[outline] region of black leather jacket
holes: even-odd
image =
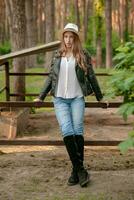
[[[87,96],[93,93],[95,94],[97,100],[100,101],[103,97],[97,80],[93,69],[91,63],[91,58],[87,52],[87,51],[84,50],[84,54],[86,57],[86,63],[88,71],[88,72],[86,76],[85,73],[79,66],[77,62],[75,66],[77,78],[82,90],[84,96]],[[44,100],[44,99],[50,90],[50,94],[54,96],[55,96],[56,89],[57,87],[59,74],[61,58],[57,52],[52,61],[51,66],[51,68],[48,77],[45,82],[44,87],[43,87],[41,92],[39,96],[39,99]]]

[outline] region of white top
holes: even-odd
[[[59,76],[57,89],[56,96],[57,97],[67,98],[82,97],[83,95],[82,90],[80,86],[76,75],[75,66],[75,58],[72,56],[68,58],[66,57],[62,57],[61,60]]]

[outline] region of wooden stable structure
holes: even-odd
[[[10,96],[15,96],[22,95],[22,94],[15,94],[10,92],[10,76],[32,76],[37,75],[42,76],[46,76],[49,74],[47,73],[11,73],[9,69],[9,60],[14,58],[31,55],[36,54],[42,52],[50,51],[54,50],[58,48],[60,44],[60,41],[55,41],[57,42],[52,42],[48,44],[43,45],[36,47],[26,49],[11,53],[0,57],[0,67],[4,65],[5,73],[5,85],[4,87],[0,89],[0,93],[5,92],[6,97],[6,101],[2,102],[0,102],[0,107],[2,111],[2,108],[12,108],[41,107],[53,107],[53,103],[49,102],[36,102],[16,101],[10,101]],[[0,140],[0,145],[54,145],[59,146],[63,145],[63,141],[52,140],[54,141],[31,140],[26,140],[18,139],[10,140],[4,139],[6,140]],[[109,102],[109,103],[108,107],[107,107],[106,103],[94,102],[86,102],[85,106],[88,107],[92,107],[109,108],[114,108],[118,107],[123,103],[121,102]],[[102,146],[112,146],[117,145],[122,141],[113,141],[115,140],[109,141],[98,141],[94,140],[96,141],[85,141],[85,145]],[[110,76],[110,74],[104,73],[100,73],[95,75],[99,76]],[[25,96],[38,96],[38,94],[31,94],[25,93],[27,94],[23,94]]]

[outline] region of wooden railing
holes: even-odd
[[[46,44],[35,47],[25,49],[14,52],[1,56],[0,57],[0,65],[4,64],[6,62],[10,60],[8,59],[12,59],[14,58],[26,56],[35,54],[43,52],[51,51],[57,49],[59,46],[61,42],[60,41],[56,41],[54,42],[53,42]]]
[[[10,53],[6,55],[0,57],[0,68],[2,64],[3,65],[5,66],[5,85],[4,87],[0,89],[0,93],[4,92],[5,90],[6,94],[6,102],[0,102],[0,107],[28,107],[51,107],[54,105],[50,102],[44,102],[40,103],[32,102],[16,102],[10,101],[10,97],[13,96],[38,96],[38,94],[32,93],[27,93],[23,94],[19,93],[11,93],[10,90],[10,76],[36,76],[46,76],[49,74],[47,73],[18,73],[10,72],[9,67],[9,60],[14,58],[31,55],[36,54],[42,52],[50,51],[54,50],[58,48],[60,44],[60,41],[55,41],[57,42],[52,42],[47,44],[36,47],[34,47],[22,50],[15,52]],[[107,108],[106,104],[105,103],[91,102],[86,102],[86,107],[98,107]],[[123,102],[109,102],[109,108],[114,107],[118,107]],[[112,74],[104,73],[96,73],[97,76],[109,76]]]
[[[35,96],[38,94],[29,94],[31,95],[23,94],[11,94],[10,91],[10,76],[18,76],[37,75],[42,75],[40,76],[48,75],[48,73],[11,73],[9,69],[9,60],[15,58],[25,56],[31,55],[43,52],[51,51],[57,49],[59,46],[61,42],[59,41],[55,41],[57,42],[52,42],[47,44],[38,46],[39,47],[34,47],[10,53],[3,56],[0,56],[0,67],[3,66],[4,66],[5,70],[5,86],[2,88],[0,88],[0,93],[6,91],[6,101],[10,101],[10,96],[22,96],[20,95],[29,96]],[[0,108],[2,105],[1,103]]]
[[[0,94],[5,91],[6,101],[2,102],[0,102],[0,108],[7,107],[11,107],[9,108],[16,107],[53,107],[53,104],[50,102],[25,102],[27,101],[20,102],[10,101],[10,96],[22,95],[29,96],[36,96],[39,94],[16,94],[10,93],[10,76],[32,76],[37,75],[42,76],[46,76],[49,74],[47,73],[11,73],[9,69],[9,60],[14,58],[31,55],[36,54],[42,52],[50,51],[54,50],[58,48],[60,44],[60,41],[55,41],[57,42],[54,42],[36,47],[31,48],[11,53],[0,57],[0,67],[3,65],[5,69],[5,86],[1,88],[0,89]],[[0,140],[0,145],[63,145],[63,142],[54,140],[52,141],[43,141],[35,140],[37,141],[29,140],[11,140],[13,141],[5,140]],[[106,103],[92,102],[86,102],[85,105],[87,107],[94,107],[109,108],[113,108],[118,107],[123,103],[121,102],[109,102],[109,106],[106,105]],[[96,141],[85,141],[85,145],[91,145],[100,146],[98,145],[105,146],[112,146],[116,145],[120,143],[121,142],[116,140],[108,141],[100,141],[94,140]],[[100,73],[95,75],[99,76],[109,76],[112,74],[102,73]]]

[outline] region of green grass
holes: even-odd
[[[0,70],[0,88],[1,90],[4,86],[5,88],[5,72]],[[0,101],[4,101],[6,98],[5,99],[5,94],[4,90],[1,94],[0,92]]]

